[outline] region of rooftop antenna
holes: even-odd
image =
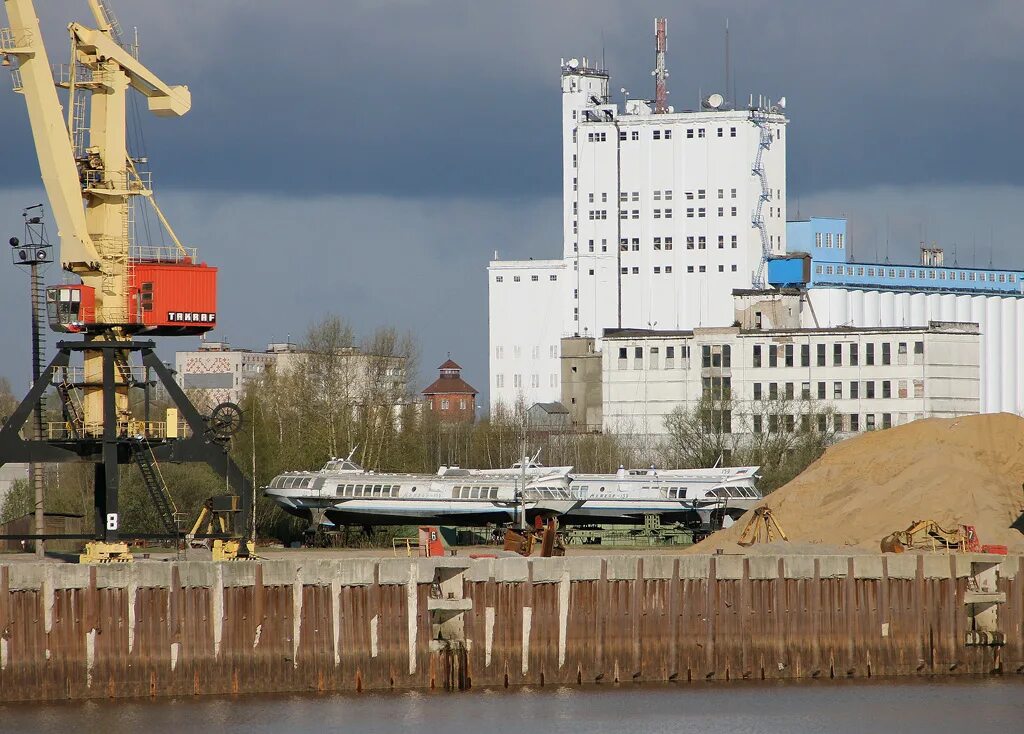
[[[994,229],[990,224],[990,247],[989,268],[991,269],[993,266],[993,261],[994,239]]]
[[[730,48],[729,25],[729,21],[726,17],[725,22],[725,93],[727,97],[730,95]],[[732,103],[728,106],[733,106],[735,102],[735,95],[733,94]]]
[[[667,18],[655,18],[656,64],[652,74],[655,78],[655,106],[654,113],[663,114],[668,112],[666,79],[668,75],[665,66],[665,57],[667,33]]]
[[[888,264],[890,263],[889,255],[890,241],[890,216],[887,211],[886,216],[885,259],[885,263]]]
[[[605,55],[605,33],[603,27],[601,30],[602,56],[602,62],[601,69],[603,70],[607,69]]]

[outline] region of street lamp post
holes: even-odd
[[[28,267],[30,276],[31,325],[32,349],[32,369],[33,385],[37,382],[42,372],[44,355],[43,338],[45,326],[45,292],[42,279],[41,267],[52,262],[52,248],[46,237],[42,203],[23,209],[25,243],[14,237],[9,240],[14,264]],[[35,535],[41,536],[45,534],[44,494],[44,473],[42,464],[32,461],[29,466],[30,483],[34,491],[34,519]],[[41,397],[35,408],[33,426],[34,439],[38,441],[44,438],[43,422],[44,402]],[[45,556],[45,542],[39,537],[34,544],[35,554],[39,559]]]

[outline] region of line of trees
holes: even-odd
[[[810,400],[777,399],[747,402],[736,401],[725,391],[710,391],[692,408],[678,408],[666,418],[666,436],[660,441],[626,431],[598,434],[529,429],[526,404],[499,407],[476,423],[443,424],[432,411],[422,409],[414,384],[419,356],[413,336],[382,328],[362,340],[345,320],[332,315],[312,325],[299,345],[299,351],[249,384],[242,402],[245,425],[229,444],[234,461],[262,487],[281,472],[316,468],[355,449],[354,459],[365,467],[379,471],[434,472],[440,464],[479,468],[511,466],[526,451],[550,466],[572,465],[580,472],[614,472],[619,466],[692,468],[719,465],[760,465],[763,489],[769,491],[788,481],[814,460],[836,439],[830,406]],[[193,520],[207,497],[225,491],[222,481],[205,465],[160,465],[178,511]],[[47,477],[47,510],[92,514],[92,472],[86,465],[64,465],[52,468]],[[120,499],[123,527],[142,532],[158,532],[161,525],[135,466],[123,466]],[[288,540],[297,537],[305,527],[257,492],[256,522],[258,535]],[[6,520],[32,508],[28,484],[17,486],[0,515]],[[0,416],[4,403],[4,385],[0,381]],[[52,399],[48,410],[59,412],[58,400]]]

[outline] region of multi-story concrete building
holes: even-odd
[[[175,358],[176,381],[193,399],[201,409],[209,409],[222,402],[239,402],[247,385],[253,380],[258,378],[276,362],[276,352],[256,352],[244,349],[231,348],[227,341],[202,340],[197,350],[177,352]]]
[[[920,328],[934,321],[977,323],[980,342],[979,411],[1024,413],[1024,381],[1020,372],[1024,362],[1024,270],[968,267],[947,261],[941,248],[922,247],[919,264],[901,264],[852,261],[846,241],[846,222],[842,219],[814,219],[790,223],[788,241],[793,256],[769,263],[769,280],[772,285],[799,288],[804,294],[799,325],[811,328],[834,326]],[[806,253],[806,258],[795,257],[797,252]]]
[[[677,408],[694,409],[704,396],[728,400],[727,432],[743,433],[812,428],[847,433],[886,428],[923,417],[949,417],[979,412],[979,338],[976,324],[934,322],[926,326],[909,328],[863,327],[745,329],[740,327],[715,327],[686,330],[609,330],[605,332],[602,382],[603,424],[608,431],[655,436],[666,434],[665,418]],[[830,424],[800,425],[813,418]]]
[[[293,343],[270,343],[265,352],[233,348],[225,341],[204,341],[196,351],[177,352],[175,362],[176,380],[189,394],[201,409],[209,409],[221,402],[240,402],[247,386],[272,369],[282,374],[298,369],[320,369],[320,360],[328,358],[302,351]],[[337,388],[345,393],[344,397],[357,406],[366,394],[373,392],[376,398],[387,397],[398,407],[407,403],[405,359],[401,357],[369,354],[353,347],[342,350],[329,358],[330,380]]]
[[[622,108],[611,99],[608,72],[572,58],[562,64],[563,253],[560,261],[493,261],[489,268],[491,376],[491,403],[524,401],[528,403],[558,400],[559,341],[562,336],[600,336],[605,328],[682,328],[727,322],[732,312],[731,291],[764,282],[766,257],[785,251],[785,119],[782,105],[754,97],[739,110],[719,95],[711,95],[700,110],[657,110],[654,102],[630,98]],[[524,362],[516,363],[503,356],[518,351]]]

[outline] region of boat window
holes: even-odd
[[[497,499],[498,497],[499,487],[493,487],[489,489],[489,499]]]
[[[728,490],[729,497],[742,497],[744,496],[740,489],[735,487],[730,487],[726,489]]]
[[[471,488],[469,494],[470,499],[479,499],[479,488]]]
[[[353,496],[358,497],[363,497],[363,485],[355,485],[354,489]]]
[[[391,492],[391,496],[394,497],[398,497],[400,492],[400,485],[392,485]]]

